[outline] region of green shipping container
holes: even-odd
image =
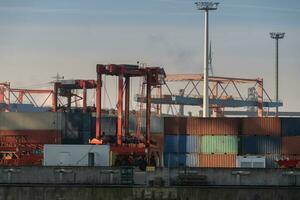
[[[201,143],[200,148],[201,146],[201,153],[208,154],[237,154],[238,152],[238,137],[236,136],[220,136],[215,135],[213,136],[202,136]]]

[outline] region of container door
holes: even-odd
[[[70,153],[68,152],[61,152],[59,156],[59,165],[66,166],[70,165]]]

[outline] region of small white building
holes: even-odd
[[[110,166],[110,149],[109,145],[56,145],[45,144],[44,147],[44,156],[43,165],[46,166]]]
[[[237,156],[236,162],[236,166],[239,168],[266,168],[266,157],[264,156],[256,156],[246,155],[244,156]]]

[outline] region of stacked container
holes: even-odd
[[[183,117],[165,117],[164,120],[164,128],[165,126],[164,135],[164,166],[169,167],[179,167],[183,166],[194,167],[199,167],[199,154],[201,150],[200,146],[201,144],[201,137],[198,135],[189,135],[187,132],[187,118]]]
[[[187,127],[190,131],[194,133],[201,136],[201,153],[199,156],[199,167],[210,167],[231,168],[235,167],[236,163],[236,156],[238,152],[238,135],[240,127],[239,119],[237,118],[189,118]]]
[[[281,121],[282,144],[282,157],[284,158],[300,160],[300,118],[282,118]],[[300,168],[300,164],[298,164],[297,168]]]
[[[242,118],[242,131],[240,136],[239,155],[246,156],[265,156],[266,160],[266,168],[277,168],[276,160],[281,158],[281,127],[280,118]]]
[[[239,119],[237,118],[196,118],[174,117],[166,117],[164,125],[165,129],[165,137],[164,160],[165,166],[174,167],[180,166],[197,167],[235,167],[236,161],[236,156],[238,152],[238,134],[240,126]]]

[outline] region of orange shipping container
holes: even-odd
[[[288,136],[286,137],[282,137],[282,152],[284,155],[293,154],[300,154],[300,136]]]
[[[236,166],[236,155],[234,154],[200,154],[199,157],[199,163],[200,167],[204,167],[221,168],[235,168]]]
[[[206,135],[238,135],[240,127],[240,118],[198,118],[195,117],[191,118],[187,118],[187,134]]]
[[[263,135],[280,136],[281,134],[281,125],[280,118],[260,117],[251,117],[249,118],[243,118],[242,123],[242,134],[245,135]]]

